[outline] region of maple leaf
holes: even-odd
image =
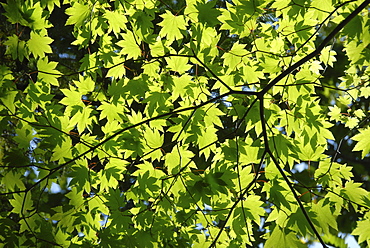
[[[93,80],[89,77],[84,77],[80,75],[78,81],[76,80],[73,81],[76,86],[81,94],[85,94],[94,90],[95,86],[95,84]]]
[[[124,107],[122,106],[106,103],[108,102],[103,102],[102,105],[100,105],[97,109],[102,111],[100,117],[100,119],[107,118],[108,121],[111,122],[115,120],[119,121],[122,119],[120,115],[120,114],[123,115]]]
[[[120,30],[124,30],[126,26],[127,19],[125,16],[123,11],[119,11],[115,10],[117,11],[107,11],[104,15],[104,17],[108,20],[109,26],[108,32],[114,31],[113,32],[117,37],[120,31]]]
[[[237,43],[234,43],[232,49],[228,52],[223,55],[222,58],[224,58],[224,64],[228,66],[229,67],[228,72],[236,69],[237,65],[239,65],[242,61],[243,56],[245,56],[248,52],[249,51],[245,50],[245,45],[243,44],[239,44],[239,42],[235,42]]]
[[[122,35],[123,39],[116,44],[122,47],[121,54],[127,54],[127,59],[132,58],[136,59],[137,58],[141,55],[141,51],[138,45],[138,41],[134,35],[131,31],[127,31],[127,33]]]
[[[259,71],[257,66],[253,65],[249,66],[250,65],[247,65],[243,67],[243,69],[245,74],[244,79],[247,81],[245,82],[252,83],[259,82],[259,80],[264,78],[264,73],[261,71]]]
[[[362,157],[364,158],[370,151],[370,138],[369,140],[370,134],[370,127],[365,128],[367,129],[360,129],[359,131],[360,133],[354,136],[352,139],[358,142],[353,149],[353,151],[362,151]]]
[[[42,81],[50,84],[55,86],[59,86],[59,84],[57,78],[59,78],[62,74],[57,70],[54,68],[57,66],[57,62],[48,62],[48,58],[46,56],[45,58],[39,59],[37,63],[37,66],[39,71],[38,75],[38,79]]]
[[[368,86],[369,87],[364,87],[360,89],[361,93],[361,96],[366,98],[364,99],[367,99],[370,95],[370,87]]]
[[[123,65],[124,60],[123,59],[121,56],[112,56],[111,58],[112,62],[108,63],[108,67],[110,67],[110,68],[106,76],[107,77],[118,78],[122,78],[126,72],[126,71]]]
[[[370,244],[370,222],[369,215],[368,213],[366,214],[367,218],[361,221],[359,221],[358,220],[356,229],[352,232],[352,235],[358,235],[359,237],[359,243],[367,242],[366,243],[369,248]]]
[[[355,128],[358,125],[359,121],[357,118],[352,117],[348,117],[346,121],[345,126],[350,128],[351,129]]]
[[[154,130],[149,129],[145,131],[144,136],[145,139],[148,146],[153,149],[161,147],[163,143],[164,139],[164,137],[158,132],[159,131],[154,129]]]
[[[188,64],[189,60],[189,58],[185,57],[171,57],[169,58],[165,58],[169,68],[170,69],[177,72],[182,73],[189,70],[189,69],[193,66]]]
[[[70,15],[66,22],[66,25],[70,25],[75,24],[77,27],[83,25],[83,24],[90,14],[90,6],[78,3],[79,2],[74,2],[73,6],[69,8],[66,9],[66,14]]]
[[[165,14],[160,15],[163,19],[163,21],[158,24],[158,25],[162,27],[162,28],[159,34],[162,37],[167,37],[168,42],[171,43],[176,39],[177,40],[181,39],[184,36],[181,34],[181,30],[185,30],[186,28],[186,24],[185,20],[183,16],[176,16],[174,15],[169,11],[167,9]]]
[[[214,26],[220,23],[219,22],[217,19],[217,18],[221,12],[221,11],[216,8],[214,8],[216,2],[212,1],[208,1],[208,2],[204,4],[199,2],[197,6],[196,4],[196,7],[199,13],[198,18],[200,22],[202,22],[206,23],[210,26]]]
[[[341,117],[341,109],[335,105],[334,106],[330,106],[329,108],[330,112],[328,114],[330,117],[331,115],[330,120],[332,120],[339,121]]]
[[[302,3],[293,4],[288,0],[277,0],[268,5],[263,1],[202,1],[198,0],[172,1],[130,0],[126,1],[20,0],[2,0],[5,31],[1,33],[6,51],[0,63],[0,171],[2,204],[0,237],[4,247],[13,247],[20,240],[28,247],[45,246],[74,247],[82,244],[112,247],[115,242],[124,247],[243,247],[308,247],[312,240],[319,239],[323,247],[329,244],[338,247],[345,245],[340,233],[359,235],[358,240],[364,247],[369,241],[369,193],[365,184],[352,181],[368,177],[368,171],[362,169],[355,178],[345,156],[334,162],[337,148],[358,150],[362,153],[347,151],[357,163],[365,163],[370,151],[367,102],[362,100],[370,96],[368,74],[370,34],[368,30],[367,1],[348,1],[335,11],[331,0],[310,0],[310,9]],[[341,141],[346,129],[356,129],[357,133],[349,142]],[[342,50],[339,63],[334,63],[338,50]],[[332,47],[333,37],[341,37]],[[348,219],[353,220],[353,225],[345,225]],[[324,20],[330,20],[330,27],[317,28],[329,24]],[[329,72],[322,68],[336,66]],[[337,80],[338,72],[345,75]],[[96,172],[97,166],[105,169]]]
[[[63,89],[61,90],[65,96],[60,102],[60,103],[65,105],[68,106],[73,106],[75,105],[83,107],[84,105],[81,99],[82,94],[79,92],[67,89]]]
[[[321,61],[325,64],[330,66],[333,67],[333,64],[336,60],[336,56],[335,58],[336,53],[335,51],[330,49],[330,46],[327,46],[321,51],[320,60]]]
[[[24,57],[28,55],[25,50],[26,45],[25,41],[19,39],[17,35],[14,34],[13,36],[9,37],[7,41],[4,42],[4,43],[7,47],[6,54],[11,54],[13,60],[19,58],[20,61],[23,61]]]
[[[316,61],[312,61],[312,63],[310,67],[310,69],[313,73],[318,74],[320,74],[320,70],[324,70],[323,69],[321,65],[320,61],[314,60]]]
[[[45,53],[52,53],[52,50],[50,46],[48,45],[51,44],[53,41],[54,40],[45,35],[41,35],[32,31],[30,35],[31,37],[29,41],[28,39],[27,46],[28,50],[33,54],[35,58],[40,57],[44,57],[45,55]]]

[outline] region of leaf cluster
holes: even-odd
[[[0,87],[0,192],[1,202],[0,243],[7,247],[73,247],[78,246],[131,247],[256,247],[262,243],[265,247],[306,247],[317,241],[323,246],[347,247],[340,235],[344,233],[355,236],[360,244],[370,246],[370,198],[369,189],[358,179],[357,162],[368,159],[370,150],[368,98],[370,94],[369,75],[369,1],[288,1],[284,0],[226,1],[153,1],[7,0],[2,6],[1,38]],[[351,146],[350,152],[356,163],[345,163],[341,157],[342,144]],[[339,78],[332,79],[327,73],[338,66],[345,69]],[[354,220],[347,225],[342,225],[349,219]]]

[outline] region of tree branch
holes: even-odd
[[[296,69],[314,57],[318,55],[321,51],[329,42],[332,39],[338,34],[340,30],[346,26],[352,19],[364,9],[365,9],[368,4],[370,4],[370,0],[366,0],[359,6],[350,14],[339,24],[334,28],[315,50],[294,64],[289,67],[283,72],[271,81],[264,89],[259,92],[262,96],[263,95],[267,92],[281,80],[285,77],[291,73]]]

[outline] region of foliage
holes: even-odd
[[[362,185],[367,173],[366,168],[361,171],[363,178],[358,180],[362,161],[368,161],[370,148],[369,137],[370,56],[368,47],[370,43],[368,1],[287,0],[215,1],[191,0],[182,1],[144,0],[97,1],[75,0],[7,0],[2,6],[1,26],[0,99],[1,133],[0,146],[1,218],[0,239],[3,247],[89,247],[95,245],[103,247],[256,247],[261,243],[266,247],[306,247],[316,240],[325,246],[347,247],[338,234],[353,234],[363,246],[370,246],[370,189]],[[347,164],[340,152],[342,146],[352,147],[344,152],[355,160]]]

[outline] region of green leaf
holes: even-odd
[[[198,2],[196,6],[195,6],[198,11],[198,20],[201,22],[208,24],[208,26],[214,27],[215,25],[219,24],[219,20],[218,22],[217,18],[221,12],[221,11],[214,7],[216,3],[217,2],[215,2],[210,1],[204,4],[203,4],[200,2]]]
[[[164,141],[164,139],[163,135],[160,134],[158,130],[153,130],[149,128],[144,132],[144,136],[146,143],[149,147],[149,148],[153,149],[161,147]]]
[[[189,70],[192,66],[188,64],[189,60],[189,58],[185,57],[181,57],[175,56],[177,57],[173,57],[165,58],[167,65],[169,69],[177,72],[181,74]]]
[[[306,247],[305,245],[300,242],[294,233],[288,230],[279,228],[281,227],[276,226],[273,230],[270,236],[267,240],[264,247],[267,248],[275,248],[294,247],[298,247],[296,248],[303,247],[301,248]]]
[[[358,109],[354,111],[354,115],[358,118],[361,118],[366,116],[362,110],[360,109]]]
[[[224,58],[224,64],[228,66],[228,72],[235,70],[238,65],[241,65],[242,59],[247,53],[247,52],[245,49],[245,45],[236,42],[233,46],[231,50],[223,55],[222,58]]]
[[[93,109],[88,107],[84,107],[81,112],[79,111],[73,115],[71,119],[70,120],[70,125],[72,126],[77,125],[77,129],[79,132],[83,132],[85,129],[90,127],[91,123],[94,118],[91,118],[91,114],[93,110]]]
[[[75,3],[70,7],[66,9],[66,15],[67,13],[70,17],[67,19],[66,24],[67,25],[71,25],[75,24],[78,27],[84,24],[86,20],[90,16],[91,10],[89,5],[87,5],[81,4],[77,2],[73,2]]]
[[[26,8],[22,9],[22,7],[26,7],[24,3],[22,6],[21,1],[10,0],[7,0],[7,4],[3,3],[1,3],[6,11],[5,16],[8,17],[8,21],[13,24],[18,23],[22,25],[28,26],[29,25],[30,17],[32,13],[32,9],[27,10]],[[28,4],[27,7],[29,7]]]
[[[25,186],[22,180],[22,175],[18,174],[15,172],[9,171],[9,172],[5,174],[1,181],[2,184],[7,185],[7,187],[10,191],[21,190],[25,190]]]
[[[72,157],[72,144],[71,140],[66,140],[68,141],[64,141],[61,145],[56,146],[53,151],[53,154],[51,158],[52,161],[58,161],[62,162],[67,161],[64,159],[71,159]]]
[[[360,129],[360,133],[356,135],[352,138],[353,140],[358,141],[354,148],[353,147],[353,151],[362,151],[362,158],[364,158],[370,151],[370,139],[368,139],[368,138],[370,134],[370,127],[364,129]]]
[[[16,91],[9,91],[5,93],[5,95],[0,96],[0,97],[1,102],[6,106],[4,107],[8,108],[11,113],[15,113],[16,108],[16,104],[15,106],[14,102],[18,92]]]
[[[189,151],[182,149],[184,148],[181,148],[177,149],[173,149],[171,153],[167,153],[166,155],[165,164],[167,167],[168,171],[169,171],[174,174],[179,172],[182,167],[188,163],[193,156],[193,153]]]
[[[79,207],[83,205],[83,200],[82,196],[83,191],[90,193],[91,189],[90,181],[86,180],[90,175],[92,172],[89,170],[86,159],[85,161],[81,162],[79,162],[71,168],[71,172],[69,174],[72,178],[73,179],[69,182],[69,186],[72,187],[72,191],[69,192],[66,196],[70,199],[72,204],[76,207]],[[78,177],[76,176],[79,175]]]
[[[112,157],[107,165],[106,165],[104,169],[99,172],[101,176],[98,177],[101,178],[100,185],[103,191],[103,189],[108,190],[108,188],[115,188],[119,185],[118,179],[119,181],[122,177],[124,170],[123,166],[122,165],[122,161],[118,159],[113,158]]]
[[[173,80],[172,97],[173,99],[177,99],[178,97],[182,97],[187,96],[187,92],[192,90],[191,88],[192,78],[188,75],[183,75],[179,77],[174,77]]]
[[[122,56],[112,56],[111,59],[112,61],[108,64],[108,68],[110,68],[106,76],[107,77],[111,77],[114,79],[119,79],[123,77],[125,75],[126,71],[123,64],[124,60],[120,57]]]
[[[139,46],[140,42],[131,31],[127,31],[127,33],[121,35],[123,39],[118,42],[116,44],[123,48],[122,49],[120,53],[123,54],[127,55],[127,58],[133,58],[135,59],[141,56],[141,50]]]
[[[60,103],[65,105],[68,106],[79,106],[84,107],[84,105],[81,99],[82,95],[80,92],[72,90],[64,89],[61,90],[65,96],[60,102]]]
[[[26,124],[24,124],[22,128],[18,129],[16,133],[17,135],[18,136],[14,137],[14,140],[17,141],[19,147],[26,149],[30,146],[30,143],[35,136],[31,126]]]
[[[346,199],[350,199],[353,202],[359,204],[366,204],[366,202],[369,202],[369,198],[368,193],[365,189],[361,188],[361,183],[356,183],[352,181],[347,181],[343,189],[341,189],[341,195],[345,196]]]
[[[251,84],[252,83],[259,82],[259,80],[264,78],[264,75],[262,71],[258,71],[258,67],[252,64],[249,65],[251,66],[247,65],[243,67],[244,73],[244,80],[249,83]]]
[[[144,101],[143,99],[143,103],[148,103],[148,105],[146,108],[147,113],[149,116],[153,116],[155,112],[157,114],[162,114],[160,113],[167,112],[169,109],[169,104],[167,101],[168,96],[169,98],[169,94],[168,93],[156,92],[152,92]],[[137,88],[137,83],[136,86],[134,84],[129,86]]]
[[[330,117],[331,115],[330,120],[340,121],[341,119],[341,109],[335,105],[334,106],[330,107],[332,106],[329,107],[330,112],[328,114]]]
[[[288,189],[288,187],[286,183],[282,182],[279,180],[274,180],[272,181],[273,185],[264,185],[264,190],[269,193],[269,198],[273,199],[272,200],[279,208],[284,207],[289,210],[291,211],[294,205],[294,200],[292,194]]]
[[[358,241],[360,245],[362,242],[366,242],[367,246],[370,246],[370,220],[368,217],[369,214],[366,214],[367,218],[357,222],[357,227],[353,230],[352,235],[360,236],[359,237]]]
[[[81,94],[85,95],[90,92],[94,91],[95,87],[95,83],[92,79],[91,77],[87,77],[79,76],[79,80],[73,80],[73,82],[76,86]]]
[[[330,65],[328,66],[334,67],[333,62],[335,62],[337,61],[335,56],[338,54],[333,50],[331,50],[329,46],[327,46],[321,51],[320,60],[326,65]]]
[[[186,28],[186,23],[184,18],[182,15],[176,16],[174,15],[169,11],[167,9],[165,14],[160,15],[163,20],[162,22],[161,22],[157,24],[162,27],[162,28],[159,34],[162,37],[166,37],[169,44],[170,44],[175,40],[181,39],[182,35],[181,30],[185,30]]]
[[[4,43],[7,47],[6,54],[11,54],[13,60],[18,59],[21,61],[23,61],[24,57],[28,57],[28,53],[26,53],[26,42],[22,40],[19,40],[18,36],[14,35],[10,37],[9,37],[7,41],[4,42]]]
[[[338,229],[336,220],[336,216],[334,216],[332,212],[331,207],[328,202],[329,201],[322,200],[317,203],[312,205],[312,210],[314,211],[315,215],[314,220],[318,221],[317,225],[316,223],[317,228],[321,229],[322,230],[324,234],[329,233],[329,228],[333,228],[334,230]]]
[[[357,118],[349,117],[347,118],[346,119],[345,126],[350,128],[351,129],[355,128],[358,125],[359,121]]]
[[[27,47],[29,51],[29,52],[33,54],[36,59],[38,57],[43,58],[45,55],[45,53],[52,53],[52,50],[50,45],[53,41],[54,40],[49,37],[44,35],[41,35],[32,31],[30,35],[31,37],[27,42]]]
[[[14,199],[9,200],[13,208],[12,212],[21,214],[21,216],[28,216],[33,210],[33,202],[31,198],[31,193],[29,192],[27,193],[22,193],[16,194],[14,195]]]
[[[265,211],[262,207],[264,202],[260,201],[260,197],[255,195],[250,195],[252,196],[248,196],[244,204],[243,204],[245,209],[244,210],[246,214],[247,218],[253,220],[258,225],[260,225],[261,216],[264,216],[265,212]]]
[[[149,40],[153,32],[153,26],[154,26],[152,22],[153,18],[152,16],[143,11],[144,12],[136,12],[133,18],[135,20],[134,25],[134,33],[140,37],[140,39],[146,42]]]
[[[310,71],[314,73],[315,74],[320,75],[320,70],[323,70],[323,66],[322,68],[320,61],[314,60],[316,61],[312,61],[312,64],[310,66]]]
[[[38,79],[43,82],[49,84],[56,86],[59,86],[58,78],[62,75],[59,71],[55,69],[58,63],[56,62],[48,62],[48,58],[46,56],[45,58],[39,59],[37,63],[38,73]]]
[[[364,97],[367,99],[370,95],[370,87],[363,87],[359,90],[361,91],[361,95],[359,96]]]
[[[303,161],[316,161],[323,157],[322,156],[322,155],[325,150],[325,146],[319,145],[317,143],[317,135],[316,134],[310,138],[309,142],[304,141],[302,138],[298,141],[299,140],[296,141],[295,146],[297,157],[298,158]]]
[[[113,32],[117,37],[120,32],[120,31],[125,29],[127,20],[126,16],[124,15],[124,11],[120,10],[117,10],[113,11],[107,11],[104,13],[104,17],[108,20],[109,26],[108,32],[114,31]]]
[[[123,115],[124,109],[124,107],[122,106],[116,105],[112,103],[112,104],[105,102],[104,102],[96,109],[102,111],[100,116],[100,120],[104,118],[107,118],[108,122],[111,122],[115,120],[120,121],[122,120],[122,117],[119,115]]]

